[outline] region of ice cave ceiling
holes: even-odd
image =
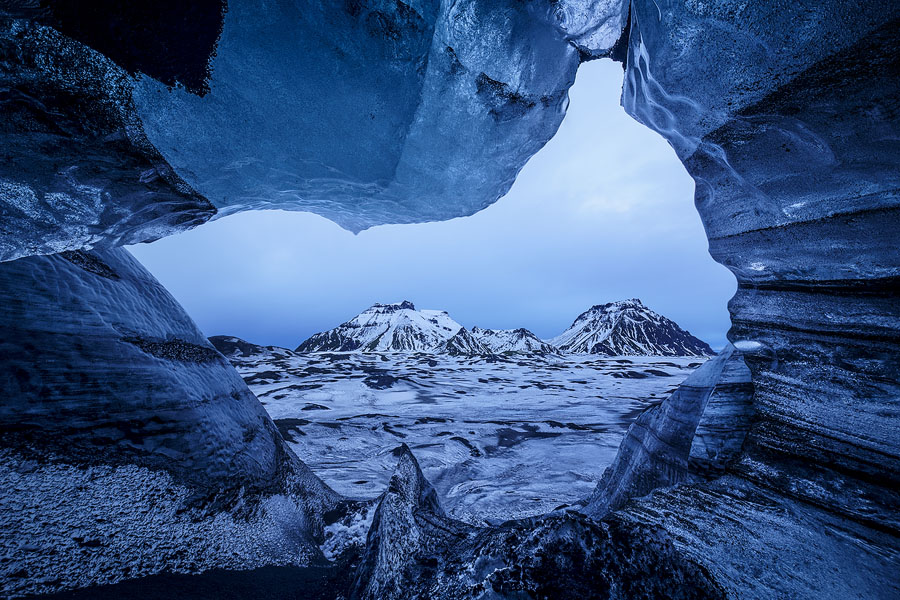
[[[391,490],[383,497],[353,590],[357,598],[456,597],[523,592],[561,597],[693,597],[896,598],[900,593],[900,285],[900,32],[900,4],[862,1],[738,2],[560,0],[424,2],[377,1],[137,2],[126,11],[115,2],[45,1],[0,4],[0,260],[0,286],[5,308],[0,321],[0,419],[1,545],[3,594],[17,595],[93,585],[159,572],[307,563],[322,556],[317,548],[325,522],[351,510],[287,449],[251,393],[165,290],[118,246],[156,239],[234,211],[278,207],[317,212],[354,231],[380,223],[444,219],[474,213],[506,192],[522,165],[556,132],[579,62],[611,54],[625,63],[624,108],[671,143],[696,183],[696,204],[709,238],[711,255],[737,276],[730,337],[746,361],[754,388],[751,411],[746,410],[747,385],[720,363],[716,380],[698,383],[646,418],[633,434],[669,441],[644,453],[623,449],[605,487],[583,510],[479,532],[446,519],[411,456],[403,455]],[[687,418],[707,445],[731,423],[746,441],[727,461],[699,472],[689,456]],[[489,573],[459,564],[492,565]],[[658,434],[678,423],[677,435]]]

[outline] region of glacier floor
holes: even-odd
[[[301,354],[270,347],[265,353],[229,357],[300,457],[335,490],[349,498],[372,499],[385,490],[396,463],[397,448],[405,442],[413,451],[451,516],[477,525],[540,514],[587,497],[615,453],[628,426],[641,411],[668,396],[702,360],[666,357],[522,356],[487,358],[405,353],[335,353]]]

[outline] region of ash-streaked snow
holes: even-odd
[[[474,337],[493,353],[511,352],[528,353],[550,353],[557,352],[556,348],[550,344],[540,339],[532,332],[523,328],[508,330],[500,330],[484,329],[474,326],[471,332]]]
[[[418,310],[411,301],[387,304],[375,304],[350,320],[330,330],[315,334],[297,346],[296,352],[424,352],[463,356],[509,353],[526,354],[536,353],[599,354],[610,356],[710,356],[715,354],[707,344],[681,328],[678,324],[646,307],[637,298],[595,306],[578,316],[570,328],[552,340],[544,341],[527,329],[493,330],[474,327],[470,331],[454,320],[444,310]]]
[[[714,353],[708,344],[690,334],[673,321],[649,309],[637,298],[594,306],[581,314],[566,331],[548,341],[563,352],[578,354],[677,356],[710,356]]]
[[[336,491],[353,498],[371,499],[384,491],[397,460],[394,452],[404,442],[411,448],[451,516],[475,523],[536,515],[587,497],[612,459],[629,424],[642,410],[666,397],[702,360],[691,358],[569,356],[463,357],[421,353],[296,353],[286,349],[246,345],[233,338],[213,338],[213,342],[228,355],[299,456]]]
[[[303,352],[328,351],[418,351],[431,352],[440,350],[462,329],[461,325],[452,319],[446,311],[436,310],[417,310],[412,302],[404,301],[399,303],[375,304],[349,321],[331,330],[317,334],[302,343],[296,350]]]

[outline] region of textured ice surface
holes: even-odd
[[[223,483],[267,487],[278,472],[277,435],[261,407],[228,363],[207,341],[177,303],[125,249],[116,249],[100,252],[81,252],[13,261],[0,265],[0,302],[3,306],[0,341],[3,371],[17,376],[2,379],[4,425],[17,425],[26,436],[33,429],[40,443],[60,442],[68,453],[85,453],[91,459],[103,454],[132,456],[150,466],[164,465],[178,470],[186,479],[214,487]]]
[[[569,1],[555,6],[538,2],[468,0],[446,4],[435,1],[343,3],[309,1],[298,3],[231,1],[212,68],[209,94],[200,97],[145,78],[136,85],[135,102],[148,136],[179,174],[220,209],[220,214],[250,208],[279,207],[317,212],[354,231],[379,223],[436,220],[470,214],[490,204],[507,191],[524,162],[554,134],[566,109],[567,93],[582,55],[576,44],[602,55],[618,37],[622,3],[598,2],[589,8]]]
[[[491,360],[422,354],[297,354],[286,350],[257,348],[253,353],[228,355],[284,434],[290,446],[333,488],[348,497],[372,498],[384,491],[396,461],[393,451],[403,442],[413,449],[426,475],[440,492],[445,509],[454,517],[474,522],[497,521],[545,512],[589,496],[605,467],[611,462],[628,425],[646,407],[665,398],[700,361],[694,358],[510,357]]]
[[[231,0],[224,15],[221,1],[140,13],[66,10],[65,3],[0,9],[0,39],[6,59],[0,65],[0,89],[6,98],[0,120],[4,161],[0,165],[0,213],[3,217],[0,260],[64,250],[151,240],[238,210],[269,208],[310,210],[355,231],[377,224],[446,219],[475,213],[506,193],[522,165],[553,136],[565,113],[568,91],[582,58],[606,55],[623,30],[625,3],[608,0],[558,3],[474,0],[446,3],[435,0],[346,2]]]
[[[177,303],[125,249],[24,258],[0,264],[0,358],[2,402],[0,418],[0,555],[13,558],[0,563],[0,594],[43,591],[105,582],[167,570],[190,572],[218,567],[247,568],[269,564],[297,564],[319,555],[312,538],[322,530],[322,514],[334,506],[338,498],[286,447],[273,422],[230,364],[207,341]]]
[[[743,478],[727,475],[708,484],[663,489],[608,516],[606,520],[627,527],[662,527],[659,537],[669,536],[682,558],[696,560],[727,593],[727,597],[765,600],[782,597],[815,599],[832,598],[859,600],[893,600],[900,595],[896,569],[900,559],[894,534],[837,516],[827,507],[815,506],[773,491],[769,483],[755,484]]]
[[[17,452],[4,449],[0,451],[0,546],[4,559],[0,565],[0,591],[5,597],[98,585],[162,572],[191,573],[213,569],[242,570],[271,564],[288,565],[305,564],[322,558],[310,533],[314,525],[308,522],[302,497],[275,493],[261,498],[244,497],[236,510],[212,510],[196,505],[196,489],[177,482],[169,473],[129,464],[114,466],[108,464],[76,465],[68,455],[32,455],[24,458]]]
[[[158,238],[205,222],[216,209],[180,179],[145,137],[131,101],[131,79],[112,60],[48,27],[3,18],[0,8],[0,95],[4,99],[0,108],[0,260],[80,248],[134,243]]]

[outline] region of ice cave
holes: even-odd
[[[252,1],[146,2],[15,0],[0,4],[0,392],[0,596],[120,597],[137,588],[114,587],[157,577],[249,574],[259,598],[274,584],[312,598],[828,598],[900,598],[900,57],[900,4],[867,1],[759,2],[662,0]],[[662,403],[638,416],[593,492],[583,502],[535,516],[478,526],[452,518],[409,447],[398,450],[396,470],[376,505],[364,505],[329,488],[295,453],[244,380],[173,297],[123,246],[162,238],[240,211],[276,208],[315,212],[354,232],[381,224],[445,220],[478,212],[506,194],[523,165],[556,133],[579,65],[602,57],[617,60],[626,72],[620,101],[630,116],[668,140],[696,184],[695,200],[714,259],[734,273],[739,287],[729,304],[731,346],[698,369]],[[322,549],[327,529],[358,530],[364,512],[372,519],[351,566]]]

